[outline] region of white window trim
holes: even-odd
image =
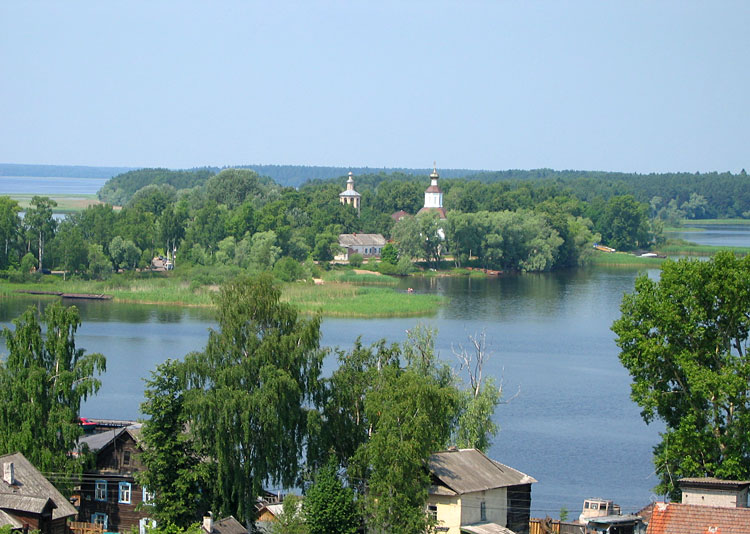
[[[142,500],[143,504],[153,504],[153,503],[155,499],[155,494],[152,492],[150,492],[145,485],[142,489]]]
[[[132,485],[128,482],[120,482],[118,485],[118,503],[129,504],[132,502]],[[124,487],[126,490],[125,492],[123,491]]]

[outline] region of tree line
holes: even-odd
[[[482,185],[477,182],[445,181],[445,205],[448,210],[448,220],[435,221],[428,216],[406,217],[397,223],[390,215],[400,210],[415,214],[423,204],[424,181],[396,174],[372,187],[375,177],[361,176],[362,215],[337,200],[345,179],[309,183],[298,189],[283,187],[246,169],[225,169],[199,185],[181,189],[170,183],[150,183],[139,188],[121,208],[108,204],[93,205],[60,221],[53,217],[55,202],[48,198],[35,196],[22,219],[17,201],[0,196],[0,270],[24,273],[56,269],[91,278],[104,278],[114,271],[148,267],[154,255],[165,255],[178,263],[256,272],[273,271],[283,280],[309,278],[311,261],[329,262],[338,251],[339,233],[379,233],[394,239],[398,256],[382,266],[385,272],[408,272],[411,260],[418,258],[438,263],[445,255],[452,255],[457,267],[474,261],[487,268],[532,271],[543,271],[585,263],[590,243],[601,240],[618,249],[647,248],[660,237],[660,225],[649,206],[626,194],[585,202],[561,186],[543,185],[513,189],[503,184]],[[177,181],[209,173],[205,170],[174,174]],[[148,183],[157,171],[133,171]]]

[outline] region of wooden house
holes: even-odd
[[[139,441],[141,424],[132,425],[82,437],[79,441],[79,450],[87,449],[95,454],[95,468],[85,473],[80,492],[79,520],[102,525],[104,530],[112,532],[130,532],[135,526],[142,534],[150,521],[147,506],[140,506],[150,502],[154,497],[136,481],[135,474],[145,469],[139,457],[142,451]]]
[[[39,530],[41,534],[68,534],[67,523],[77,512],[74,506],[20,453],[0,456],[3,477],[0,483],[0,526],[8,525],[13,529]]]
[[[537,482],[534,478],[491,459],[477,449],[451,449],[431,455],[429,462],[431,481],[426,511],[437,520],[436,531],[451,534],[507,534],[511,532],[517,534],[529,534],[531,494],[531,484]]]

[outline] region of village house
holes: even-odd
[[[79,520],[102,525],[104,530],[112,532],[130,532],[134,528],[138,528],[142,534],[151,522],[148,511],[139,505],[149,503],[153,498],[146,488],[141,487],[135,477],[136,473],[144,469],[140,456],[142,451],[139,441],[141,424],[135,424],[81,437],[79,441],[79,450],[87,449],[95,454],[95,468],[85,473],[80,490]]]
[[[67,524],[69,519],[73,518],[77,512],[75,508],[21,453],[0,456],[3,477],[0,483],[0,526],[8,525],[13,529],[39,530],[41,534],[65,534],[69,532]]]
[[[203,534],[248,534],[247,529],[237,520],[232,516],[215,521],[214,522],[212,513],[208,511],[208,514],[203,517],[201,528]]]
[[[385,238],[380,234],[353,234],[339,234],[339,246],[344,249],[343,253],[333,258],[340,261],[348,260],[351,255],[357,253],[365,257],[379,257],[386,242]]]
[[[431,482],[427,504],[429,512],[437,521],[437,531],[449,534],[528,534],[531,502],[531,484],[537,481],[532,477],[489,458],[478,449],[452,449],[434,454],[429,459]]]
[[[750,534],[750,509],[748,505],[748,491],[750,487],[750,481],[732,481],[706,477],[700,478],[684,478],[678,482],[682,493],[682,503],[669,503],[659,502],[651,504],[639,513],[648,524],[646,534]]]

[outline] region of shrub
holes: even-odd
[[[364,259],[362,255],[358,253],[353,253],[349,258],[349,264],[353,267],[357,268],[362,266]]]

